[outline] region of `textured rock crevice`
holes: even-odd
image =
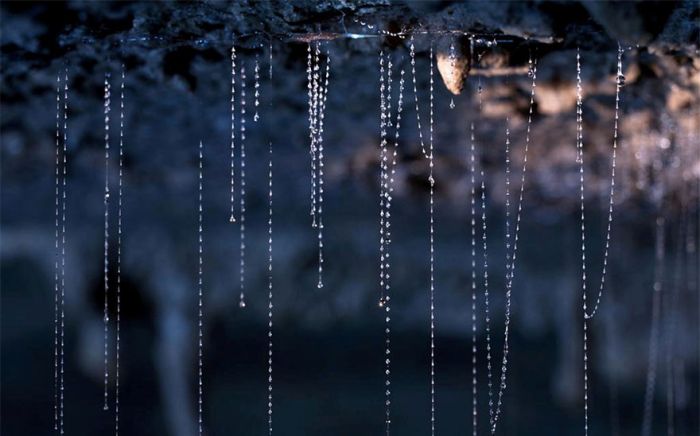
[[[104,73],[126,67],[124,270],[133,286],[125,300],[125,338],[146,337],[155,344],[127,346],[127,360],[149,366],[155,349],[164,405],[152,400],[176,434],[186,434],[194,419],[188,393],[194,280],[196,143],[206,143],[206,186],[207,320],[216,344],[251,338],[266,315],[262,293],[252,292],[246,314],[238,315],[231,267],[237,259],[237,228],[228,221],[230,47],[235,41],[241,63],[251,68],[255,52],[265,53],[272,33],[275,76],[272,96],[263,88],[263,108],[270,97],[273,110],[249,125],[249,288],[266,288],[266,142],[272,138],[275,152],[275,275],[276,325],[293,332],[320,331],[342,324],[370,329],[367,312],[376,306],[377,182],[379,130],[378,52],[382,47],[398,68],[410,71],[409,38],[414,35],[423,126],[427,123],[429,49],[436,50],[436,126],[437,258],[439,334],[458,339],[462,351],[466,328],[468,268],[465,262],[469,187],[467,153],[470,123],[475,123],[480,167],[486,172],[492,259],[503,259],[504,148],[506,124],[511,130],[514,187],[520,173],[530,93],[528,59],[538,59],[538,76],[525,196],[514,327],[524,342],[552,338],[549,367],[528,368],[529,353],[513,354],[525,368],[511,381],[523,392],[542,387],[522,376],[530,371],[550,378],[562,407],[558,411],[562,429],[580,429],[576,402],[581,398],[578,337],[580,305],[578,169],[575,149],[576,49],[580,46],[583,64],[587,228],[591,231],[591,264],[596,265],[609,186],[618,41],[625,49],[621,116],[611,280],[615,288],[603,303],[620,332],[647,332],[653,219],[657,210],[666,210],[668,223],[680,223],[682,211],[696,211],[700,170],[699,138],[700,66],[697,2],[508,2],[250,1],[230,2],[2,2],[1,65],[2,263],[25,259],[35,276],[53,276],[53,194],[55,74],[68,66],[70,83],[68,316],[77,333],[83,386],[74,388],[90,392],[89,380],[100,378],[100,296],[104,154],[101,112]],[[427,165],[419,149],[411,82],[407,82],[395,191],[395,266],[394,333],[413,339],[426,328]],[[316,244],[308,222],[309,167],[306,110],[306,41],[324,41],[333,61],[326,122],[326,271],[327,293],[315,288]],[[626,335],[610,364],[595,363],[605,378],[618,380],[634,390],[644,375],[646,334]],[[14,329],[23,346],[49,331],[35,315],[34,300],[26,300],[27,281],[15,281],[2,288],[25,306],[12,308],[35,325]],[[493,261],[494,322],[502,321],[502,263]],[[613,343],[596,323],[596,360]],[[544,428],[554,412],[528,414],[528,428]],[[679,331],[694,331],[690,303],[679,314]],[[694,336],[679,337],[690,369]],[[226,362],[237,347],[210,351]],[[35,286],[37,300],[49,301],[48,287]],[[444,344],[440,357],[460,354]],[[348,430],[335,428],[323,434],[343,434]],[[526,407],[533,398],[523,398],[517,407]],[[169,359],[182,359],[172,372]],[[476,100],[481,84],[482,112]],[[142,368],[131,373],[145,378]]]

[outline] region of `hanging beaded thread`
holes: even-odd
[[[65,401],[65,289],[66,257],[66,220],[67,198],[67,175],[68,121],[69,97],[68,74],[67,66],[64,70],[63,121],[62,172],[61,239],[61,274],[60,317],[60,398],[59,411],[60,421],[59,426],[61,435],[65,433],[64,421]]]
[[[470,222],[471,244],[471,308],[472,372],[472,434],[476,436],[477,432],[477,410],[478,406],[477,399],[477,349],[476,326],[476,301],[477,289],[476,266],[476,215],[475,204],[476,200],[475,175],[475,142],[474,123],[470,123],[470,146],[469,150],[470,172]]]
[[[245,242],[246,230],[245,224],[246,202],[246,149],[245,145],[246,137],[246,76],[245,63],[241,61],[240,72],[240,160],[239,164],[240,182],[239,240],[240,240],[239,253],[239,287],[240,291],[239,302],[239,308],[246,308],[245,293],[245,252],[246,246]]]
[[[104,138],[105,160],[104,204],[104,269],[103,273],[104,289],[104,303],[103,312],[104,334],[104,399],[103,410],[109,410],[108,399],[109,367],[108,351],[109,345],[108,339],[109,319],[109,304],[108,300],[109,294],[109,202],[110,195],[109,186],[109,148],[110,139],[109,132],[111,105],[111,85],[110,81],[111,77],[110,73],[106,73],[104,83],[104,128],[105,134]]]
[[[59,307],[60,295],[60,261],[61,257],[60,234],[60,203],[61,199],[60,190],[60,177],[61,165],[60,163],[61,151],[61,73],[59,72],[56,78],[56,119],[55,142],[55,241],[54,284],[54,430],[59,431],[59,315],[60,311]]]
[[[501,365],[499,386],[495,396],[495,405],[489,400],[490,428],[491,434],[495,434],[502,407],[503,397],[506,387],[509,347],[509,338],[511,315],[511,300],[517,254],[523,200],[532,122],[536,88],[537,70],[537,60],[528,59],[528,75],[531,79],[531,87],[529,108],[526,129],[526,134],[521,172],[519,193],[515,219],[515,229],[512,235],[510,231],[511,226],[510,219],[510,145],[509,130],[507,130],[506,149],[506,236],[505,240],[506,248],[506,269],[505,278],[506,300],[503,347]],[[490,336],[487,336],[487,349],[491,349]],[[487,360],[491,358],[487,352]]]
[[[273,400],[273,377],[272,379],[273,363],[272,357],[273,351],[273,322],[272,318],[273,314],[273,280],[272,271],[273,265],[272,261],[273,249],[272,229],[273,219],[273,193],[272,189],[273,177],[273,157],[272,140],[269,143],[268,190],[268,402],[267,406],[268,420],[268,436],[272,436]],[[269,103],[272,108],[272,74],[273,70],[272,55],[272,41],[270,38],[269,47],[269,74],[270,94]]]
[[[57,74],[56,96],[55,177],[55,250],[54,293],[54,430],[60,434],[64,434],[65,366],[65,276],[66,254],[66,220],[67,198],[67,148],[68,136],[67,132],[68,110],[68,71],[67,66],[64,70],[63,87],[61,85],[61,72]],[[61,106],[61,96],[64,102]],[[61,95],[61,87],[63,91],[63,95]]]
[[[429,182],[430,186],[429,197],[429,237],[430,279],[429,294],[430,304],[429,308],[430,318],[430,389],[431,407],[430,411],[431,431],[431,436],[435,436],[435,427],[436,423],[435,412],[435,311],[435,291],[434,268],[434,186],[435,182],[433,174],[434,164],[434,148],[433,144],[434,124],[434,96],[433,92],[434,76],[434,54],[432,44],[430,50],[430,99],[429,122]]]
[[[198,358],[198,435],[203,435],[203,200],[203,145],[201,140],[199,144],[198,167],[198,212],[197,217],[198,225],[197,229],[198,245],[197,291],[197,302],[198,332],[197,334]]]
[[[389,436],[391,425],[391,377],[390,304],[390,293],[391,289],[390,274],[390,254],[389,249],[391,242],[391,204],[393,199],[394,179],[400,130],[401,114],[403,106],[404,74],[403,68],[400,73],[399,90],[396,112],[395,130],[393,150],[389,151],[387,146],[386,131],[387,126],[392,125],[390,106],[385,100],[385,90],[387,99],[390,100],[391,90],[391,71],[393,66],[391,61],[388,57],[387,70],[387,78],[388,86],[384,88],[383,51],[380,55],[380,72],[382,76],[380,80],[381,132],[380,157],[380,286],[382,295],[378,305],[384,310],[385,315],[385,431]]]
[[[118,166],[118,191],[117,214],[117,250],[116,305],[116,318],[115,331],[116,339],[115,362],[115,435],[118,436],[120,428],[120,404],[119,400],[120,394],[120,366],[121,344],[121,269],[122,247],[122,214],[123,192],[123,154],[124,132],[124,89],[125,75],[124,64],[121,68],[120,97],[120,106]]]
[[[313,57],[311,42],[307,48],[307,88],[309,100],[309,127],[311,166],[311,206],[312,226],[318,230],[317,236],[318,242],[318,277],[317,288],[323,288],[323,228],[324,172],[324,154],[323,142],[324,122],[330,71],[330,51],[326,49],[326,59],[325,70],[320,67],[320,44],[316,42],[313,49]]]
[[[236,222],[235,213],[235,138],[235,87],[236,83],[235,79],[236,73],[236,53],[235,46],[231,46],[231,85],[230,108],[230,215],[229,220],[232,224]]]
[[[580,199],[581,238],[582,290],[583,330],[583,362],[584,372],[583,376],[584,396],[584,434],[588,436],[589,424],[588,361],[588,322],[596,315],[604,289],[607,270],[614,204],[615,175],[619,112],[620,92],[622,84],[622,48],[618,46],[614,124],[611,167],[611,178],[608,205],[608,212],[601,278],[598,294],[592,311],[588,313],[587,290],[585,220],[584,169],[583,140],[583,94],[581,74],[581,60],[580,51],[577,47],[576,65],[577,69],[577,82],[576,89],[577,95],[576,112],[576,154],[579,165]]]

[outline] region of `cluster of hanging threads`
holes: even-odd
[[[323,288],[323,265],[324,261],[323,252],[323,231],[324,227],[323,222],[324,180],[324,152],[323,143],[324,123],[327,95],[329,82],[330,60],[330,54],[327,49],[326,54],[325,79],[322,91],[322,98],[319,99],[320,105],[318,115],[318,127],[317,131],[318,135],[318,157],[318,172],[317,176],[318,182],[318,199],[317,203],[318,225],[318,246],[319,250],[318,261],[318,281],[317,288]]]
[[[384,220],[384,183],[383,185],[385,167],[384,166],[385,159],[384,154],[387,133],[386,126],[387,113],[385,112],[386,108],[386,100],[385,95],[386,87],[385,83],[384,56],[384,51],[381,49],[379,55],[380,79],[380,157],[379,161],[380,165],[380,214],[379,221],[380,225],[379,232],[379,254],[380,258],[379,269],[379,287],[380,291],[379,308],[384,307],[385,302],[384,279],[384,251],[385,249],[384,236],[385,225]]]
[[[118,436],[120,428],[120,365],[121,343],[121,269],[122,247],[122,214],[123,192],[123,154],[124,132],[124,93],[125,71],[123,64],[121,70],[120,95],[119,105],[120,109],[119,116],[119,139],[118,162],[118,189],[117,212],[117,258],[116,265],[117,269],[116,286],[116,316],[115,333],[116,337],[115,366],[115,435]]]
[[[509,338],[511,315],[511,300],[517,254],[522,208],[526,175],[533,114],[535,98],[537,73],[537,61],[529,60],[528,76],[531,80],[531,86],[528,116],[526,127],[526,133],[517,206],[515,220],[515,228],[513,234],[510,234],[510,205],[509,201],[510,179],[510,148],[509,135],[507,135],[506,154],[506,172],[507,176],[506,191],[507,204],[506,211],[506,269],[505,278],[506,300],[503,347],[500,372],[500,380],[498,390],[495,394],[496,399],[494,407],[490,407],[490,426],[491,434],[495,434],[502,407],[503,397],[506,387],[509,347]],[[489,343],[486,348],[491,348]]]
[[[493,383],[492,368],[492,355],[490,317],[490,307],[488,273],[488,252],[487,235],[485,182],[483,170],[480,171],[481,180],[481,204],[483,273],[486,348],[487,376],[489,421],[490,427],[493,429],[494,419]],[[505,157],[505,220],[506,270],[508,270],[510,261],[510,153],[510,139],[509,120],[507,117],[506,122]]]
[[[384,308],[385,300],[385,259],[386,239],[385,234],[386,230],[385,215],[385,177],[387,166],[387,141],[388,129],[391,125],[391,102],[392,74],[391,61],[387,57],[388,67],[385,74],[384,60],[385,56],[382,49],[379,60],[380,66],[380,158],[379,160],[380,166],[380,242],[379,247],[380,253],[380,295],[379,306]]]
[[[434,118],[434,50],[431,42],[429,54],[429,126],[428,149],[426,149],[421,123],[419,97],[417,89],[416,59],[415,52],[414,38],[412,35],[410,39],[409,50],[416,117],[421,153],[429,162],[429,215],[429,277],[429,352],[430,406],[430,419],[431,435],[435,436],[436,417],[435,412],[436,408],[435,385],[435,304],[434,255],[434,188],[435,182],[433,174],[434,162],[433,148]]]
[[[604,289],[607,270],[614,205],[614,198],[615,178],[620,96],[620,89],[623,85],[622,64],[622,48],[618,46],[615,103],[615,108],[611,168],[611,178],[608,205],[607,227],[605,237],[601,277],[599,289],[596,301],[591,312],[588,311],[587,292],[587,280],[586,257],[584,176],[583,141],[583,95],[581,73],[581,60],[580,51],[577,47],[576,66],[577,70],[576,85],[577,98],[576,107],[576,159],[579,164],[580,199],[582,286],[583,334],[583,364],[584,372],[583,376],[584,396],[584,434],[588,436],[589,424],[588,413],[589,409],[588,376],[588,352],[589,348],[588,341],[588,321],[594,317],[598,309]]]
[[[435,181],[433,172],[434,166],[434,50],[431,42],[429,53],[429,124],[428,147],[427,151],[422,131],[419,98],[417,90],[417,77],[415,65],[415,49],[413,36],[411,36],[409,50],[416,118],[421,152],[429,163],[429,175],[428,179],[429,185],[429,373],[430,395],[430,435],[435,436],[436,422],[435,359],[435,272],[434,227],[435,223],[434,214],[434,197]]]
[[[231,84],[230,107],[230,215],[229,220],[232,224],[236,222],[235,213],[235,130],[235,110],[236,60],[236,51],[235,46],[231,46]]]
[[[318,93],[318,74],[314,69],[318,62],[315,51],[312,51],[312,45],[310,42],[307,47],[307,85],[308,107],[309,137],[311,164],[311,207],[310,214],[312,218],[312,227],[316,227],[316,150],[316,146],[315,142],[316,138],[315,132],[316,120],[316,101]]]
[[[312,227],[318,228],[318,288],[323,288],[323,211],[324,177],[324,157],[323,140],[324,122],[330,71],[330,52],[326,49],[326,64],[323,70],[320,64],[320,45],[317,41],[313,46],[310,42],[307,49],[307,86],[309,102],[309,128],[311,164],[311,205]]]
[[[495,433],[495,414],[493,396],[492,352],[491,339],[488,264],[487,222],[486,191],[484,172],[482,168],[479,172],[481,196],[480,195],[482,254],[482,271],[484,306],[484,313],[486,344],[486,367],[489,422],[491,431]],[[470,154],[471,209],[472,259],[472,380],[473,416],[473,436],[477,435],[478,411],[477,347],[476,334],[476,243],[476,218],[475,203],[476,199],[475,166],[475,125],[471,122],[470,129],[470,137],[471,141]],[[510,132],[508,126],[510,120],[506,119],[505,162],[505,206],[506,218],[505,222],[506,270],[509,271],[510,249]],[[478,114],[482,113],[482,100],[483,88],[480,77],[478,83]],[[475,55],[474,42],[471,38],[471,54]],[[508,315],[510,300],[508,298]]]
[[[382,49],[380,53],[380,294],[379,307],[385,311],[385,354],[384,358],[385,376],[385,434],[390,435],[391,402],[390,369],[391,358],[390,353],[390,304],[388,292],[388,271],[384,272],[387,265],[387,250],[388,236],[386,232],[388,217],[386,217],[386,194],[385,189],[387,152],[386,148],[387,122],[391,115],[386,112],[387,105],[385,93],[391,94],[391,84],[389,80],[386,88],[384,81],[384,54]],[[389,61],[388,81],[391,77],[391,61]]]
[[[246,229],[245,224],[246,202],[246,149],[245,145],[246,137],[246,76],[245,63],[241,61],[240,72],[240,161],[239,165],[240,181],[239,237],[240,241],[239,252],[239,286],[240,290],[239,303],[239,307],[245,308],[246,304],[245,299],[245,243]]]
[[[68,87],[68,72],[66,67],[64,71],[63,88],[61,84],[61,73],[57,73],[56,94],[56,121],[55,144],[55,266],[54,277],[54,430],[60,434],[64,434],[65,366],[65,275],[66,253],[66,221],[67,187],[67,153]],[[61,96],[64,102],[61,106]]]
[[[104,83],[104,133],[105,165],[104,200],[104,268],[103,272],[104,290],[104,303],[103,312],[104,334],[104,400],[103,409],[108,410],[109,360],[108,355],[109,344],[108,340],[109,320],[109,246],[109,206],[110,202],[109,179],[110,137],[109,133],[110,123],[111,101],[111,74],[106,72]]]
[[[385,434],[390,435],[391,421],[391,356],[390,323],[391,319],[390,308],[390,293],[391,289],[390,272],[391,214],[391,206],[393,198],[394,180],[400,133],[401,115],[403,107],[404,76],[406,71],[401,70],[400,75],[395,121],[391,122],[392,116],[391,112],[390,97],[392,91],[391,80],[393,65],[389,57],[387,57],[387,86],[384,85],[383,51],[380,55],[380,106],[381,114],[380,127],[381,131],[380,154],[380,278],[381,297],[378,305],[385,311],[385,360]],[[395,130],[393,149],[389,152],[387,137],[387,128],[392,126]]]
[[[198,354],[198,432],[200,436],[203,434],[203,198],[203,145],[201,140],[199,144],[198,166],[199,170],[198,175],[198,219],[197,217],[198,225],[197,229],[198,245],[197,291],[197,296],[198,300],[197,304],[198,328],[197,338]]]
[[[391,84],[390,80],[385,87],[384,53],[381,49],[379,58],[380,72],[380,181],[380,216],[379,221],[380,225],[379,246],[379,254],[380,258],[379,267],[379,282],[380,292],[379,307],[385,311],[385,354],[384,358],[385,376],[385,429],[387,436],[390,432],[390,330],[388,321],[390,307],[385,288],[389,279],[385,277],[386,252],[385,254],[387,236],[385,234],[386,227],[385,216],[385,182],[386,164],[387,120],[391,115],[386,113],[387,103],[387,99],[385,93],[391,94]],[[389,68],[388,79],[391,77],[391,68]]]
[[[489,419],[490,428],[493,428],[494,420],[493,382],[492,369],[492,355],[490,317],[490,308],[488,270],[488,259],[486,199],[484,171],[480,170],[481,184],[481,212],[482,234],[483,276],[486,349],[487,387]],[[506,119],[505,160],[505,213],[506,269],[508,269],[510,254],[510,156],[510,140],[509,119]]]

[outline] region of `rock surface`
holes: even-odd
[[[514,377],[504,417],[512,435],[525,428],[559,428],[558,434],[579,434],[581,405],[579,177],[575,146],[575,49],[582,50],[587,223],[593,290],[597,290],[609,189],[617,47],[625,48],[610,281],[612,290],[604,296],[605,322],[593,323],[596,395],[605,396],[603,383],[622,388],[623,425],[636,429],[645,374],[653,263],[653,221],[663,210],[669,223],[668,258],[687,244],[684,287],[668,274],[668,287],[681,289],[677,343],[686,386],[698,380],[693,256],[697,256],[697,230],[688,224],[698,213],[700,63],[697,2],[479,2],[281,1],[219,2],[3,2],[0,44],[2,207],[3,371],[3,385],[3,416],[8,434],[44,434],[28,411],[49,404],[48,374],[31,387],[22,370],[36,360],[49,362],[54,257],[53,186],[56,74],[67,68],[70,83],[68,165],[68,306],[74,410],[87,409],[101,376],[102,219],[104,167],[102,97],[105,72],[117,77],[122,63],[126,71],[124,253],[126,365],[126,386],[149,386],[152,391],[127,390],[125,404],[139,404],[128,416],[155,416],[147,425],[135,419],[128,434],[191,434],[194,421],[191,385],[196,235],[196,147],[201,138],[205,145],[205,278],[212,395],[251,415],[240,423],[243,434],[253,434],[258,414],[240,388],[261,390],[250,382],[263,354],[253,356],[266,324],[266,146],[271,139],[275,154],[275,317],[281,333],[282,396],[329,415],[325,428],[301,412],[283,416],[291,435],[380,433],[379,401],[352,403],[360,416],[377,415],[374,431],[345,417],[350,408],[316,379],[318,371],[348,390],[345,375],[379,374],[381,338],[381,314],[376,313],[378,237],[379,49],[391,53],[396,70],[406,72],[405,107],[396,174],[393,319],[400,362],[414,362],[427,337],[427,162],[421,158],[408,51],[411,34],[416,48],[417,83],[423,133],[427,140],[429,49],[434,46],[437,61],[435,95],[436,143],[438,330],[445,375],[458,387],[444,404],[466,404],[462,385],[469,334],[469,182],[467,153],[470,123],[475,123],[479,166],[485,171],[494,315],[500,333],[503,319],[504,144],[506,127],[510,128],[513,165],[511,201],[517,200],[530,93],[529,60],[536,59],[538,71],[514,301]],[[248,116],[253,115],[252,70],[256,54],[266,72],[269,41],[273,49],[273,91],[263,74],[259,123],[248,119],[248,307],[241,313],[238,302],[238,226],[229,222],[230,47],[236,44],[239,64],[248,68]],[[326,289],[316,289],[316,241],[308,220],[310,179],[306,103],[306,53],[308,41],[323,41],[332,61],[326,121]],[[689,429],[697,422],[697,395],[689,388],[681,413]],[[416,414],[395,420],[401,434],[417,434]],[[106,434],[101,418],[85,415],[86,434]],[[423,361],[403,367],[407,381],[426,376]],[[413,405],[425,400],[411,383],[398,383]],[[307,389],[327,395],[321,405],[293,396]],[[315,366],[326,359],[346,371],[324,373]],[[27,344],[44,342],[41,359],[26,354]],[[461,423],[464,409],[445,412],[445,423]],[[608,423],[599,407],[594,424],[602,434]],[[299,388],[292,374],[315,380]],[[459,48],[454,67],[450,61],[450,44]],[[553,397],[533,402],[535,389]],[[247,361],[232,372],[233,356]],[[219,410],[211,415],[229,417],[231,410]],[[666,271],[683,263],[674,257]]]

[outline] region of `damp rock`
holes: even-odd
[[[465,81],[469,73],[471,65],[468,46],[465,48],[461,38],[451,38],[442,42],[438,47],[436,58],[437,68],[446,87],[452,94],[459,95],[464,87]]]
[[[563,113],[568,111],[572,111],[576,104],[576,89],[569,83],[550,83],[538,85],[536,97],[537,106],[540,113],[547,114],[554,114]]]

